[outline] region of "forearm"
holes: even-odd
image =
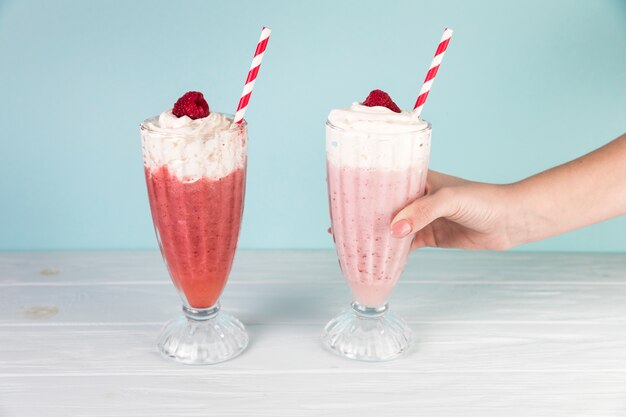
[[[520,236],[518,244],[539,240],[582,227],[620,215],[626,214],[626,133],[599,149],[570,162],[546,171],[509,186],[511,198],[509,217],[510,234]]]

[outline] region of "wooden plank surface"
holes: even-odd
[[[419,338],[414,350],[402,360],[379,364],[353,362],[326,353],[318,340],[322,325],[349,302],[349,293],[340,276],[335,255],[329,251],[293,252],[239,252],[231,278],[223,299],[223,307],[240,318],[249,328],[251,347],[237,360],[210,367],[184,367],[161,358],[153,345],[163,323],[179,313],[179,301],[157,252],[0,253],[0,416],[358,416],[626,416],[626,255],[617,254],[550,254],[446,252],[424,251],[413,255],[393,297],[391,308],[410,323]]]

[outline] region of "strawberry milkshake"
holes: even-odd
[[[411,340],[411,332],[402,321],[387,313],[387,301],[402,272],[411,247],[411,236],[400,239],[390,236],[390,222],[401,209],[424,193],[429,160],[431,133],[431,126],[412,112],[402,111],[387,94],[374,89],[363,103],[355,103],[347,109],[332,110],[328,118],[326,136],[328,194],[333,235],[341,269],[353,295],[352,307],[327,325],[324,337],[327,346],[335,352],[355,359],[372,360],[390,359],[406,351]]]
[[[200,92],[188,92],[177,101],[173,108],[143,122],[141,126],[142,147],[146,180],[151,211],[158,242],[172,280],[182,299],[185,317],[168,324],[161,335],[159,346],[163,354],[185,363],[216,363],[233,357],[245,348],[248,338],[242,325],[237,319],[220,311],[218,300],[227,282],[236,249],[242,216],[245,184],[247,133],[247,124],[232,124],[232,119],[221,113],[212,112]]]

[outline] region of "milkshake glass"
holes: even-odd
[[[140,127],[145,174],[152,217],[160,249],[172,280],[183,302],[183,315],[165,325],[158,339],[158,348],[162,354],[185,364],[210,364],[222,362],[240,354],[248,344],[248,336],[241,322],[232,316],[220,310],[219,298],[226,284],[231,268],[237,244],[243,209],[246,169],[247,123],[231,125],[231,116],[213,112],[209,116],[195,120],[185,116],[178,118],[168,111],[142,122]]]
[[[351,290],[353,300],[350,307],[327,324],[322,337],[324,344],[334,352],[349,358],[370,361],[390,360],[406,352],[413,341],[412,332],[404,322],[389,312],[387,301],[403,270],[411,247],[412,237],[395,238],[390,235],[390,224],[395,215],[408,204],[424,194],[431,142],[431,125],[406,111],[396,113],[384,107],[368,107],[355,103],[350,108],[332,111],[326,124],[327,179],[332,231],[341,270]]]

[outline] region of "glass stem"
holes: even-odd
[[[187,319],[192,320],[199,321],[208,320],[213,318],[219,313],[220,307],[219,301],[216,304],[210,307],[206,308],[200,308],[198,309],[184,305],[183,305],[182,309]]]
[[[388,308],[388,303],[385,304],[379,307],[370,307],[362,305],[355,301],[354,300],[351,304],[352,309],[358,317],[366,319],[374,319],[382,317],[386,312]]]

